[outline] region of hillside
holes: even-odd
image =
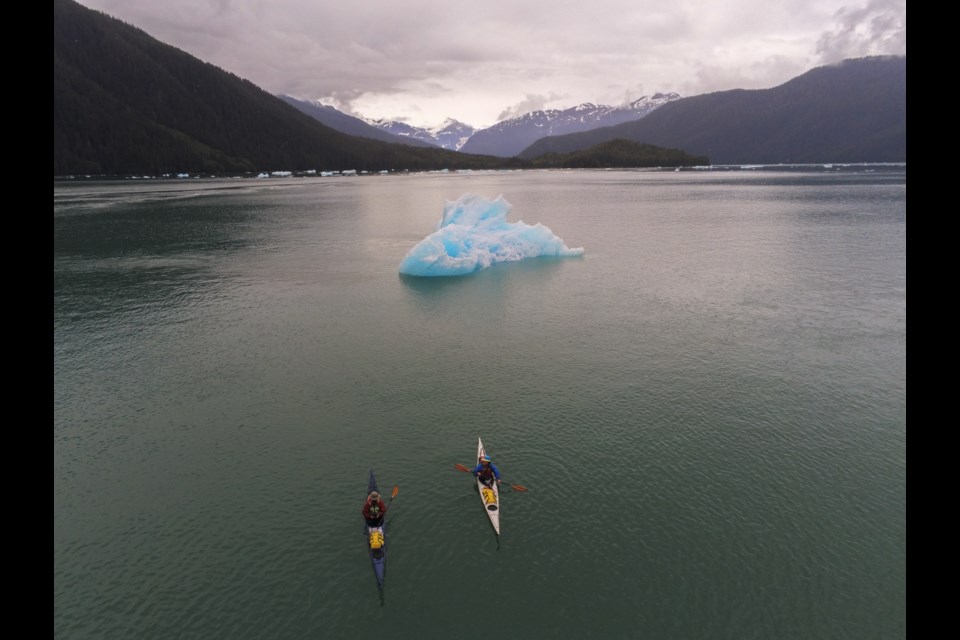
[[[676,149],[667,149],[620,139],[614,139],[589,148],[568,153],[547,153],[529,161],[535,168],[579,168],[583,169],[612,167],[623,168],[688,167],[697,166],[706,166],[710,164],[709,158],[705,156],[695,156]]]
[[[569,153],[615,139],[622,139],[669,148],[678,148],[695,155],[707,155],[714,164],[856,162],[906,162],[906,57],[871,57],[846,61],[838,65],[816,68],[775,88],[763,90],[732,90],[685,98],[663,105],[641,120],[581,133],[539,139],[518,155],[530,159],[546,153]]]
[[[174,172],[248,172],[264,170],[423,170],[447,168],[486,168],[509,166],[501,159],[466,155],[439,149],[418,148],[345,135],[324,125],[245,80],[158,41],[137,28],[68,0],[54,0],[54,175],[147,173],[156,175]]]

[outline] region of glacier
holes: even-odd
[[[487,268],[497,263],[514,261],[543,256],[578,256],[583,254],[584,248],[568,248],[563,240],[542,224],[528,225],[521,220],[513,223],[506,221],[512,206],[501,194],[492,201],[468,192],[456,200],[445,202],[443,214],[434,231],[411,249],[401,262],[399,269],[401,274],[412,276],[462,276]]]

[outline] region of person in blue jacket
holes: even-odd
[[[494,480],[499,488],[501,481],[500,473],[497,467],[492,462],[492,458],[488,455],[484,455],[477,466],[473,470],[474,475],[479,478],[481,482],[487,486],[492,486]]]

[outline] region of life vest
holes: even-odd
[[[381,515],[380,501],[368,501],[368,514],[370,519],[378,519]]]
[[[486,481],[493,479],[494,475],[493,470],[490,464],[489,464],[481,468],[479,472],[478,477]]]

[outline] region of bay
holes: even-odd
[[[504,638],[898,638],[906,636],[906,167],[865,165],[670,172],[642,171],[475,172],[326,178],[75,181],[54,184],[54,627],[58,638],[437,638],[488,631]],[[504,264],[461,278],[406,278],[397,273],[403,255],[435,228],[445,202],[468,192],[513,204],[512,219],[546,226],[584,256]],[[390,509],[386,587],[380,601],[361,532],[360,509],[371,467],[385,490],[401,487]],[[471,478],[453,467],[471,463],[480,436],[509,483],[524,484],[529,493],[504,492],[499,542],[486,521]]]

